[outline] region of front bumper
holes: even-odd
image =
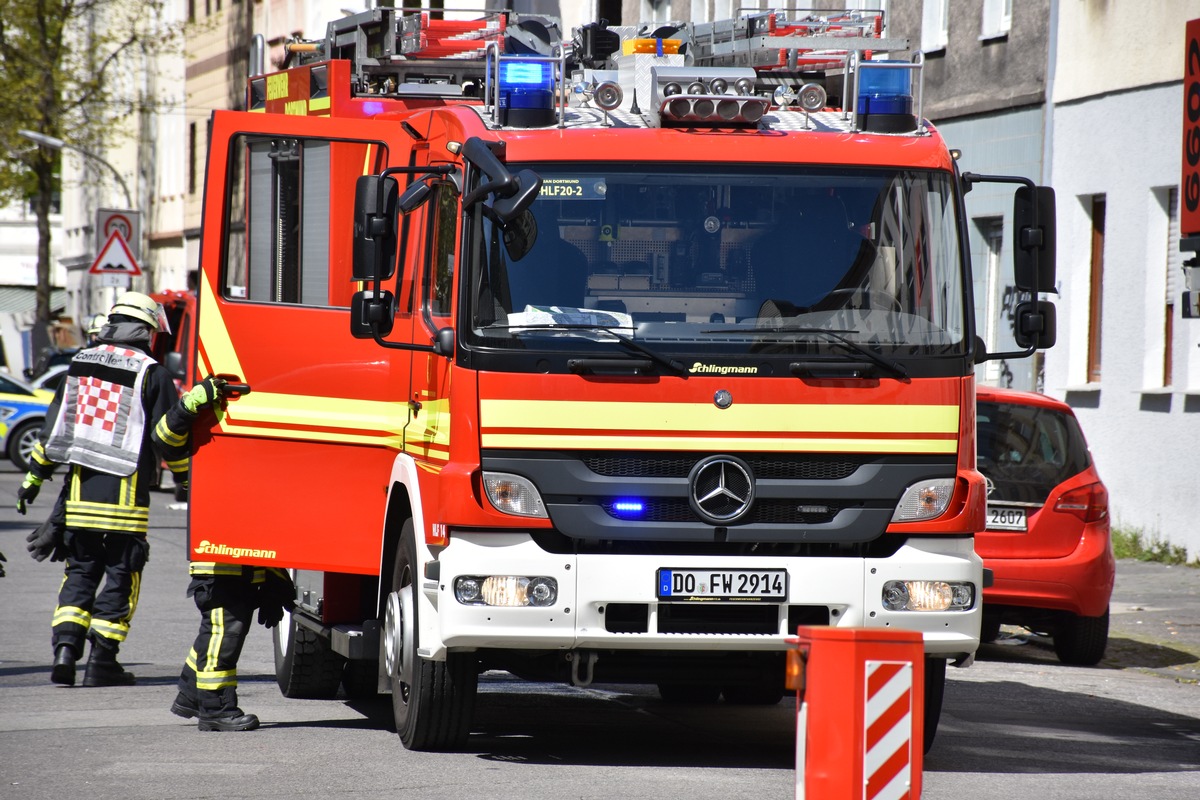
[[[507,533],[455,534],[438,557],[437,579],[424,581],[420,652],[427,658],[441,658],[448,649],[562,650],[587,649],[662,651],[780,651],[788,649],[789,607],[826,608],[830,625],[841,627],[892,627],[923,632],[926,654],[963,658],[978,649],[983,562],[975,555],[971,538],[942,536],[912,537],[890,558],[612,555],[556,555],[542,550],[527,535]],[[656,595],[656,570],[666,567],[681,569],[786,569],[788,573],[787,602],[773,605],[775,616],[773,630],[753,633],[664,632],[659,620],[668,616]],[[458,603],[454,595],[454,579],[461,575],[503,575],[550,576],[558,582],[558,600],[552,608],[502,608]],[[973,582],[978,600],[971,610],[950,612],[892,612],[882,608],[882,584],[892,579],[931,579]],[[613,604],[624,607],[645,605],[649,619],[643,632],[613,632],[605,614]]]

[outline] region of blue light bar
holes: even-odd
[[[539,62],[515,61],[506,61],[501,63],[500,83],[502,93],[506,87],[524,86],[534,88],[552,89],[552,81],[550,64]]]
[[[867,61],[860,64],[858,78],[858,112],[863,129],[885,132],[896,132],[916,129],[916,121],[913,115],[912,72],[910,68],[874,66],[884,64],[902,64],[908,67],[908,62],[894,61]]]
[[[553,124],[555,120],[554,99],[554,76],[552,64],[545,62],[512,59],[501,61],[499,72],[499,120],[501,124],[516,127],[541,127]]]

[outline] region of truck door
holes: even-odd
[[[203,416],[194,431],[189,517],[190,558],[366,574],[377,573],[389,474],[407,422],[411,354],[350,336],[347,309],[356,286],[351,279],[354,185],[358,176],[409,163],[408,139],[386,122],[220,111],[214,115],[208,165],[199,286],[199,341],[193,381],[213,373],[250,386],[250,392],[230,400],[223,413]],[[412,315],[400,313],[393,331],[393,339],[410,337]]]

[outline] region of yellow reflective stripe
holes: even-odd
[[[211,562],[192,562],[189,566],[189,575],[214,576],[241,576],[243,573],[242,565]]]
[[[204,671],[211,671],[218,662],[219,654],[224,633],[224,610],[220,607],[211,609],[209,616],[212,630],[205,658]]]
[[[40,440],[35,443],[32,455],[33,461],[43,466],[48,466],[54,464],[46,456],[42,442]]]
[[[67,511],[65,523],[67,528],[78,528],[138,534],[148,534],[148,524],[147,520],[127,519],[94,515],[74,514]]]
[[[239,435],[377,445],[399,448],[409,413],[407,404],[339,398],[255,392],[229,404],[221,424],[225,432]],[[254,424],[271,423],[271,428],[258,427]]]
[[[188,431],[180,434],[172,430],[167,423],[167,414],[160,418],[155,428],[155,433],[163,443],[171,447],[180,447],[187,443],[188,437]]]
[[[115,622],[93,618],[90,627],[91,631],[114,641],[123,642],[128,634],[129,629],[129,625],[119,622]]]
[[[426,402],[422,408],[421,413],[414,418],[404,431],[405,449],[431,459],[448,461],[451,425],[451,417],[448,399],[439,399]]]
[[[130,504],[118,504],[73,500],[67,502],[67,512],[73,511],[80,513],[117,516],[141,519],[148,519],[150,509],[146,506],[138,506]]]
[[[56,607],[51,626],[67,623],[74,623],[86,628],[90,627],[91,615],[89,612],[77,607],[64,606]]]
[[[654,403],[485,399],[480,402],[481,444],[485,447],[577,448],[611,449],[642,448],[689,450],[729,449],[842,451],[956,453],[959,418],[959,405],[856,405],[740,404],[724,410],[695,403]],[[689,435],[699,432],[716,432],[700,437]]]
[[[173,473],[182,473],[188,471],[190,464],[190,457],[185,457],[175,461],[167,461],[165,462],[169,470]]]
[[[196,670],[196,687],[200,690],[216,691],[228,687],[236,687],[237,683],[236,670],[212,672],[208,671]]]
[[[198,657],[194,647],[190,649],[190,650],[185,662],[186,666],[190,668],[194,671],[198,670],[197,661]]]

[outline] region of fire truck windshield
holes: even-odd
[[[613,331],[670,361],[695,356],[745,356],[847,353],[847,340],[900,360],[961,355],[966,352],[965,286],[950,173],[891,169],[702,169],[672,165],[659,169],[530,165],[544,181],[531,209],[532,219],[503,231],[482,211],[471,228],[468,304],[470,322],[464,341],[484,353],[511,351],[635,357],[636,353],[600,331]],[[815,329],[834,331],[838,336],[780,334]]]

